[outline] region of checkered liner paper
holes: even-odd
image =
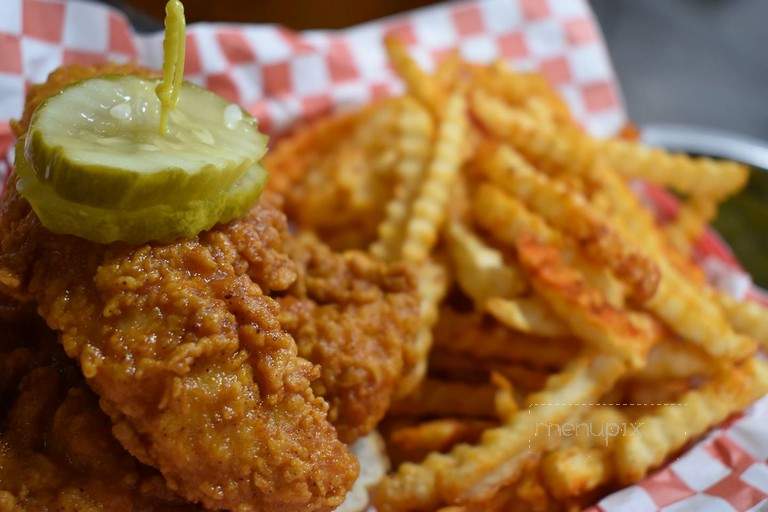
[[[455,48],[468,60],[481,61],[504,58],[523,70],[539,70],[558,87],[582,125],[597,135],[610,135],[625,123],[625,115],[610,62],[595,20],[584,0],[481,0],[445,4],[338,31],[293,32],[275,25],[194,24],[187,31],[186,77],[244,106],[258,118],[262,129],[275,135],[299,121],[396,93],[402,89],[386,59],[382,36],[394,33],[408,44],[415,58],[428,69]],[[49,71],[62,64],[136,61],[149,67],[160,68],[162,55],[162,34],[136,35],[122,13],[93,3],[47,0],[1,0],[0,5],[0,154],[6,154],[12,142],[7,120],[20,115],[27,86],[44,80]],[[768,511],[768,396],[738,418],[732,420],[663,469],[641,482],[602,499],[592,511]],[[714,283],[734,294],[763,300],[723,243],[710,232],[697,245],[698,256]],[[638,192],[664,218],[675,214],[675,202],[653,187],[638,186]]]

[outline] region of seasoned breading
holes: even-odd
[[[371,431],[386,412],[403,367],[402,341],[415,335],[418,325],[418,303],[414,293],[414,279],[403,265],[387,265],[358,252],[351,252],[341,255],[335,254],[311,237],[299,237],[289,243],[291,253],[300,266],[299,278],[288,295],[278,299],[283,309],[282,319],[285,327],[295,338],[299,348],[299,354],[320,366],[320,378],[312,384],[316,392],[330,403],[329,417],[343,441],[349,442]]]
[[[278,250],[286,233],[284,215],[267,204],[256,208],[245,218],[188,240],[137,247],[96,245],[73,237],[53,235],[40,226],[32,211],[19,204],[24,201],[11,188],[0,207],[1,266],[15,272],[21,285],[12,294],[34,300],[42,317],[57,332],[68,355],[77,360],[90,386],[100,395],[102,407],[112,419],[114,436],[138,459],[159,469],[171,488],[190,501],[200,502],[207,507],[247,510],[329,510],[339,504],[357,476],[357,464],[327,420],[327,404],[312,392],[310,381],[317,373],[312,364],[298,356],[295,343],[279,322],[279,305],[264,292],[287,288],[295,278],[296,269],[287,256]],[[25,239],[24,251],[9,243]]]
[[[16,371],[12,374],[2,374],[7,386],[0,417],[3,427],[0,431],[0,512],[13,512],[27,510],[54,510],[86,512],[107,510],[117,512],[140,510],[186,511],[201,510],[198,506],[186,504],[166,487],[159,472],[139,463],[120,446],[110,433],[110,421],[99,408],[97,398],[86,386],[78,370],[56,343],[53,333],[27,333],[23,343],[4,343],[0,350],[1,365],[14,360]]]

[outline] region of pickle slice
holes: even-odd
[[[267,173],[260,165],[254,164],[227,189],[207,198],[192,200],[180,205],[158,204],[136,209],[103,208],[74,202],[60,197],[48,183],[41,182],[23,155],[20,142],[17,148],[15,166],[18,178],[17,187],[21,195],[27,199],[43,225],[53,232],[73,235],[99,243],[109,243],[119,241],[135,244],[151,241],[168,241],[178,238],[192,237],[218,223],[225,223],[245,214],[260,196],[267,179]]]
[[[131,75],[95,77],[72,85],[42,104],[34,114],[26,138],[24,154],[39,182],[43,183],[59,197],[79,204],[112,209],[138,209],[157,205],[184,206],[196,201],[207,201],[211,196],[228,189],[264,155],[267,138],[258,132],[255,120],[240,108],[209,91],[188,83],[183,84],[177,105],[170,113],[167,132],[161,135],[159,128],[161,106],[154,90],[160,81]]]

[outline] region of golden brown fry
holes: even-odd
[[[611,477],[612,470],[610,452],[604,447],[585,448],[578,446],[568,446],[545,455],[542,460],[541,470],[548,489],[558,499],[564,499],[581,495],[607,482]]]
[[[581,346],[577,339],[545,339],[509,330],[491,318],[478,313],[461,313],[445,306],[440,312],[440,316],[434,331],[435,347],[477,358],[495,359],[500,361],[519,362],[533,368],[547,368],[560,367],[575,356]]]
[[[295,182],[303,177],[309,162],[330,150],[332,146],[352,130],[357,123],[367,115],[369,108],[344,114],[327,117],[313,122],[308,126],[296,131],[293,135],[287,136],[279,140],[275,146],[269,151],[262,161],[265,168],[270,171],[270,179],[268,185],[270,189],[285,194]]]
[[[449,449],[459,442],[475,442],[483,431],[494,426],[495,422],[488,420],[482,420],[470,418],[441,418],[434,420],[429,420],[413,425],[409,425],[393,429],[388,436],[389,443],[393,445],[400,454],[408,455],[409,460],[421,459],[428,453],[433,451],[442,452]]]
[[[736,331],[742,334],[750,336],[762,344],[768,350],[768,309],[755,301],[747,299],[739,301],[728,295],[722,292],[717,292],[717,297],[730,323]]]
[[[510,421],[515,414],[519,411],[519,405],[517,401],[512,383],[502,374],[498,372],[491,372],[491,382],[497,388],[494,398],[495,412],[499,419],[504,423]]]
[[[691,157],[684,154],[668,153],[660,149],[649,147],[636,142],[618,139],[607,139],[600,142],[599,148],[601,156],[615,170],[627,177],[640,178],[669,187],[680,193],[707,197],[719,201],[733,194],[745,185],[749,175],[748,168],[744,165],[729,161],[720,161],[703,157]]]
[[[448,284],[446,271],[440,264],[429,262],[422,264],[417,275],[417,282],[420,301],[420,318],[421,326],[414,339],[405,344],[403,356],[403,374],[394,397],[403,397],[409,394],[419,385],[426,374],[427,368],[427,359],[432,343],[432,328],[438,318],[438,308],[446,292]]]
[[[659,261],[661,277],[656,294],[643,306],[654,313],[685,340],[698,345],[713,357],[736,361],[742,360],[756,350],[756,342],[748,337],[737,333],[732,329],[722,309],[708,293],[686,279],[667,262]]]
[[[529,391],[541,389],[551,373],[546,370],[534,368],[525,365],[498,361],[494,359],[470,357],[466,354],[450,352],[442,350],[435,350],[430,354],[429,365],[430,373],[440,377],[453,378],[476,382],[486,382],[492,372],[500,373],[517,388]]]
[[[409,54],[404,44],[396,38],[390,36],[385,39],[385,44],[390,61],[401,79],[405,82],[408,92],[424,105],[428,107],[435,117],[439,118],[447,100],[445,90],[440,87],[440,83],[433,77],[422,70]]]
[[[570,330],[566,324],[550,307],[544,300],[537,296],[512,299],[505,299],[496,297],[486,300],[485,310],[501,323],[514,330],[533,335],[544,337],[561,338],[569,336]]]
[[[636,482],[645,476],[647,472],[662,463],[668,456],[691,440],[758,398],[768,392],[768,369],[765,362],[753,357],[735,369],[730,369],[719,374],[701,388],[688,393],[681,398],[678,404],[663,406],[656,413],[640,418],[640,427],[619,439],[616,447],[615,460],[618,477],[622,484]]]
[[[483,240],[461,224],[457,222],[451,222],[446,231],[448,247],[457,281],[463,292],[475,302],[476,307],[481,308],[490,297],[511,297],[521,294],[528,286],[518,266],[511,262],[506,262],[501,252],[485,244]]]
[[[608,390],[626,369],[619,358],[601,355],[584,355],[571,362],[562,372],[550,378],[544,390],[530,396],[527,401],[528,411],[515,415],[511,422],[504,426],[486,431],[476,446],[459,445],[448,454],[431,454],[420,465],[403,464],[394,475],[388,476],[377,487],[374,494],[374,503],[380,511],[386,512],[410,509],[432,509],[445,504],[479,501],[486,499],[517,476],[523,462],[545,446],[549,440],[544,436],[536,436],[538,426],[543,423],[557,423],[571,416],[580,404],[592,401]]]
[[[693,197],[681,206],[674,221],[664,227],[664,231],[666,236],[669,240],[673,247],[683,254],[690,254],[691,245],[703,234],[707,227],[717,214],[717,203],[712,199],[705,197]]]
[[[466,156],[465,147],[468,123],[464,95],[458,90],[448,100],[439,126],[432,156],[423,181],[413,204],[411,216],[407,223],[401,254],[406,261],[420,262],[426,259],[437,241],[438,231],[446,216],[446,209],[452,186],[458,179],[458,174]]]
[[[390,410],[390,414],[399,415],[432,416],[453,416],[479,418],[492,418],[495,414],[495,402],[496,388],[488,384],[471,384],[458,381],[444,381],[432,379],[427,379],[412,393],[406,397],[393,403]]]
[[[704,376],[709,375],[718,368],[715,361],[705,352],[695,345],[668,336],[662,338],[649,352],[645,366],[631,375],[636,378],[649,380],[678,379],[685,379],[696,376]]]
[[[371,252],[380,259],[390,260],[399,257],[400,249],[402,245],[409,212],[422,179],[424,171],[431,149],[431,143],[434,127],[432,119],[424,108],[410,97],[403,99],[402,109],[397,124],[397,135],[396,142],[399,158],[395,168],[398,182],[395,186],[394,195],[387,205],[384,218],[378,227],[378,239],[370,248]]]
[[[638,300],[642,301],[653,295],[659,278],[656,266],[630,243],[618,234],[586,201],[584,197],[568,189],[563,183],[540,173],[512,148],[504,145],[486,149],[480,159],[479,164],[490,179],[504,190],[526,204],[546,221],[574,239],[588,257],[609,268],[630,285]]]
[[[518,238],[525,235],[533,235],[543,242],[559,244],[563,242],[562,236],[545,222],[542,218],[536,215],[529,210],[519,201],[509,196],[498,187],[487,183],[482,183],[478,188],[474,196],[472,212],[474,220],[497,241],[514,248]]]
[[[509,143],[539,169],[549,174],[580,176],[593,165],[596,155],[596,144],[574,128],[564,126],[559,129],[551,125],[543,124],[524,110],[511,108],[498,98],[491,95],[482,90],[476,90],[470,95],[472,112],[493,135]]]
[[[653,335],[637,324],[627,312],[612,307],[598,291],[588,286],[578,272],[565,264],[555,246],[543,244],[530,237],[523,237],[518,240],[518,254],[522,265],[528,272],[535,289],[550,306],[569,326],[575,334],[586,342],[605,351],[622,356],[636,368],[644,364],[646,354],[656,340]]]

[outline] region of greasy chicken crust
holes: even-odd
[[[283,326],[296,338],[300,355],[320,366],[320,378],[312,383],[315,392],[326,399],[330,404],[329,418],[337,429],[340,439],[348,443],[374,429],[386,412],[403,367],[402,342],[415,335],[418,328],[418,301],[414,292],[415,284],[412,274],[402,265],[388,265],[359,252],[336,254],[309,235],[289,239],[287,246],[299,268],[299,277],[287,295],[280,298]]]
[[[111,511],[115,512],[148,511],[187,511],[202,510],[197,505],[185,504],[166,487],[161,476],[154,469],[141,465],[120,446],[110,433],[110,421],[99,408],[97,399],[86,386],[77,368],[66,356],[52,333],[28,333],[29,338],[11,343],[6,337],[0,345],[0,368],[14,370],[2,375],[3,402],[0,411],[0,512],[14,512],[46,510],[81,512]]]
[[[112,432],[122,445],[142,462],[160,469],[170,488],[187,499],[215,509],[254,510],[329,510],[340,504],[357,475],[357,464],[326,418],[328,405],[311,391],[310,381],[317,375],[312,364],[298,356],[296,344],[279,322],[280,305],[263,291],[285,289],[296,279],[296,268],[279,249],[286,232],[284,215],[266,203],[253,209],[247,217],[194,238],[165,245],[148,244],[137,248],[118,245],[102,246],[73,237],[54,235],[43,228],[25,201],[18,194],[12,181],[0,204],[0,267],[21,285],[10,294],[35,301],[40,314],[57,333],[68,355],[79,361],[81,369],[113,423]]]

